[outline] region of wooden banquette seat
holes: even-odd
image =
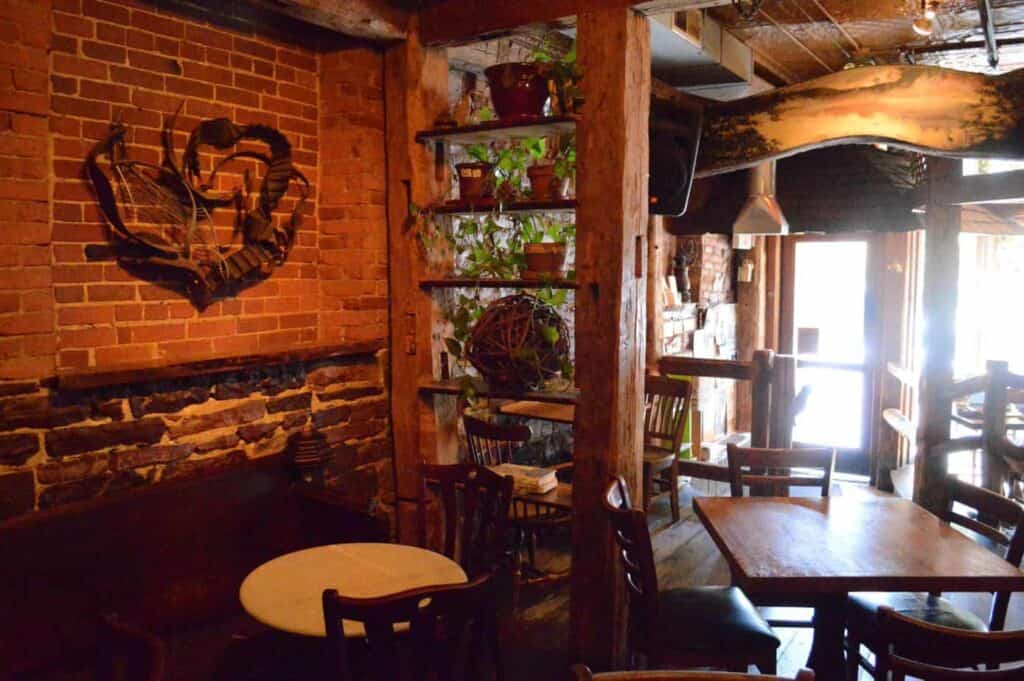
[[[215,473],[138,488],[83,503],[22,516],[0,524],[0,679],[18,678],[28,672],[88,661],[95,647],[98,614],[109,611],[156,633],[172,633],[239,613],[238,586],[251,569],[278,555],[317,544],[386,540],[386,529],[369,515],[350,508],[331,490],[293,482],[281,454]]]

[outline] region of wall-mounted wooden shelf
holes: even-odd
[[[462,145],[528,137],[542,137],[574,132],[577,120],[576,116],[557,116],[555,117],[527,117],[490,121],[472,126],[439,128],[418,132],[415,137],[418,142],[445,142]]]
[[[483,397],[532,401],[561,404],[576,404],[579,397],[579,392],[575,390],[567,392],[540,392],[528,391],[522,392],[493,390],[481,380],[474,380],[474,388],[477,395]],[[434,394],[459,395],[463,393],[462,386],[459,380],[427,380],[419,383],[419,391],[423,394]]]
[[[484,288],[517,289],[542,289],[546,288],[575,290],[579,287],[575,280],[556,279],[540,279],[536,280],[518,279],[507,279],[484,278],[480,279],[466,278],[444,278],[440,279],[421,280],[419,284],[420,288],[426,290],[434,288]]]
[[[577,202],[574,198],[554,201],[528,201],[500,202],[493,199],[478,199],[470,201],[451,201],[433,205],[428,209],[436,215],[467,215],[499,212],[503,214],[532,212],[541,213],[563,213],[576,211]]]

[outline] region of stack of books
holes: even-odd
[[[555,470],[546,468],[507,463],[490,467],[493,471],[503,476],[512,476],[514,484],[516,494],[544,494],[557,487],[558,482]]]

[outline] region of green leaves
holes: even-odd
[[[445,338],[444,340],[447,351],[451,356],[457,360],[462,359],[462,344],[453,338]]]
[[[549,345],[554,346],[557,344],[560,338],[560,334],[556,328],[551,326],[543,326],[540,330],[543,338]]]

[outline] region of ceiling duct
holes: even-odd
[[[749,172],[749,196],[733,225],[733,234],[770,235],[784,235],[789,233],[788,223],[775,196],[775,160],[752,167]]]
[[[732,35],[706,13],[700,10],[688,11],[650,16],[651,36],[651,64],[654,77],[672,86],[684,88],[748,84],[754,76],[754,61],[751,49]]]

